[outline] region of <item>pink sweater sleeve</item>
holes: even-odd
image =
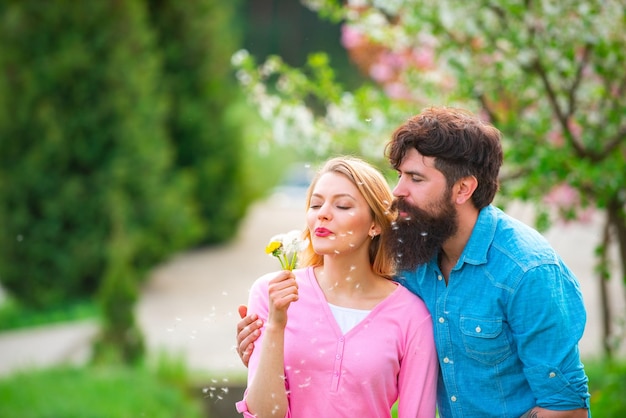
[[[399,417],[435,418],[437,381],[439,369],[437,355],[434,340],[432,319],[425,307],[424,308],[426,315],[422,315],[422,321],[411,321],[407,334],[407,343],[405,355],[402,362],[398,380],[399,392]]]
[[[248,303],[248,312],[257,314],[264,324],[267,321],[269,309],[268,304],[268,277],[273,276],[274,272],[258,279],[251,288]],[[263,327],[260,336],[255,342],[255,348],[250,358],[248,368],[248,383],[249,385],[257,369],[261,350],[257,350],[256,348],[261,346],[263,337]],[[242,414],[246,418],[258,418],[249,412],[246,401],[247,389],[244,393],[244,399],[235,404],[237,411]],[[285,417],[286,418],[291,418],[289,405]]]

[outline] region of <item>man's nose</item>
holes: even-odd
[[[406,187],[404,187],[404,183],[402,179],[400,178],[399,178],[395,187],[393,188],[392,193],[394,197],[406,197],[407,195]]]

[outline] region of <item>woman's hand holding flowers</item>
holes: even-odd
[[[301,231],[294,230],[288,233],[274,236],[266,247],[266,253],[277,258],[284,270],[278,273],[275,278],[269,282],[269,310],[268,325],[275,325],[284,328],[287,322],[287,310],[290,304],[298,299],[298,288],[295,276],[291,271],[297,266],[297,256],[299,252],[305,250],[308,244],[308,240],[301,239]]]
[[[287,310],[291,303],[298,300],[298,286],[293,272],[289,270],[282,270],[269,282],[269,310],[268,325],[272,325],[284,328],[287,323]]]

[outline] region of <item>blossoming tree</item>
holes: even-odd
[[[343,24],[342,41],[353,61],[373,82],[348,93],[336,81],[328,58],[323,54],[312,55],[304,69],[291,69],[277,56],[258,66],[244,50],[232,57],[240,81],[259,108],[261,115],[273,123],[273,138],[279,142],[293,142],[322,156],[335,153],[357,153],[372,159],[381,159],[384,143],[396,125],[429,104],[459,105],[476,111],[503,131],[505,152],[501,197],[534,202],[538,213],[537,226],[545,229],[554,218],[581,219],[594,209],[605,215],[603,232],[596,247],[597,263],[604,304],[605,352],[610,355],[613,347],[609,342],[612,321],[605,283],[611,274],[608,248],[614,243],[618,249],[618,260],[626,286],[626,46],[626,17],[621,0],[590,1],[580,0],[514,0],[495,2],[491,0],[460,1],[448,0],[305,0],[305,4],[325,17]]]

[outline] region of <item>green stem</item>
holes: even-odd
[[[295,267],[297,257],[297,253],[295,251],[292,256],[291,261],[288,266],[289,271],[290,270],[293,270]]]

